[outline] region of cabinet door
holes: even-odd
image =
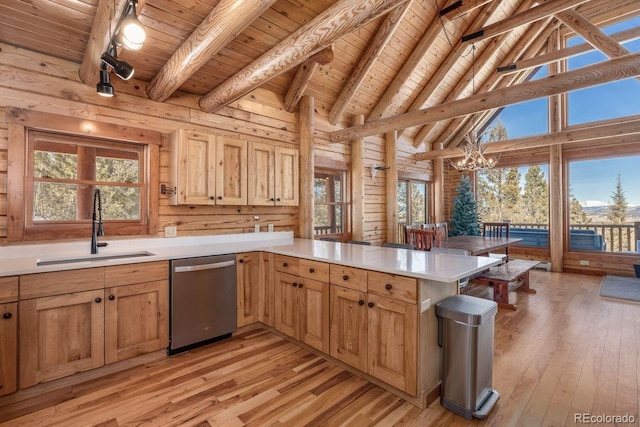
[[[105,322],[104,340],[105,344],[105,363],[111,363],[158,350],[168,347],[169,334],[168,319],[169,310],[168,299],[169,280],[151,282],[110,288],[105,290]]]
[[[250,142],[248,150],[248,204],[257,206],[264,205],[273,205],[275,201],[275,171],[274,166],[275,162],[274,153],[274,147],[266,144]]]
[[[237,326],[241,327],[258,321],[259,315],[259,303],[261,259],[261,252],[252,252],[250,253],[244,253],[236,255],[237,263]]]
[[[275,318],[274,327],[281,332],[292,337],[296,338],[296,325],[298,321],[296,297],[298,288],[298,278],[294,276],[285,273],[275,272]]]
[[[0,396],[14,392],[17,388],[17,303],[10,303],[6,304],[0,304]]]
[[[274,254],[263,252],[261,254],[260,277],[260,288],[259,320],[268,325],[274,327],[275,317],[275,291],[274,286],[275,258]]]
[[[247,205],[247,141],[220,136],[216,136],[216,161],[215,166],[216,204],[223,205]]]
[[[368,299],[369,315],[368,340],[369,344],[368,351],[368,371],[370,375],[374,376],[391,385],[412,395],[416,395],[417,361],[417,305],[375,295],[369,294]]]
[[[330,285],[331,299],[330,338],[330,352],[331,356],[365,372],[367,368],[367,319],[368,311],[366,305],[366,293],[334,285]]]
[[[275,152],[275,204],[281,206],[298,206],[299,202],[299,157],[298,150],[276,147]]]
[[[171,138],[172,148],[172,185],[176,186],[177,192],[176,198],[178,204],[187,204],[210,205],[215,204],[215,175],[216,145],[215,136],[182,130],[173,133]]]
[[[101,289],[92,291],[26,300],[19,302],[20,355],[19,388],[24,388],[55,379],[102,366],[104,362],[104,291]]]
[[[299,278],[298,287],[299,332],[300,331],[299,339],[310,346],[326,353],[329,353],[329,284],[309,279]]]

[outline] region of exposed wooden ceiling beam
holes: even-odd
[[[452,20],[461,16],[492,1],[493,0],[455,0],[454,2],[447,6],[442,9],[439,13],[439,15],[444,17],[448,19],[448,20]]]
[[[366,120],[375,120],[380,118],[384,114],[395,98],[401,89],[409,79],[425,55],[433,45],[443,28],[438,23],[438,18],[436,14],[433,19],[427,27],[422,37],[405,62],[374,107]]]
[[[294,77],[284,98],[284,106],[286,111],[292,112],[298,104],[304,93],[304,92],[312,78],[315,71],[318,65],[324,65],[333,61],[334,57],[334,53],[333,44],[317,53],[300,65]]]
[[[496,70],[504,75],[513,73],[558,61],[570,58],[596,49],[589,43],[581,43],[581,44],[569,47],[542,55],[529,58],[510,63],[506,61],[501,66]],[[640,27],[636,27],[616,33],[610,36],[617,42],[623,43],[640,38]]]
[[[555,28],[559,27],[560,23],[552,17],[548,17],[533,24],[530,27],[511,48],[505,59],[512,61],[527,54],[529,52],[539,52],[547,45],[546,41],[549,35]],[[414,138],[414,146],[418,147],[420,143],[424,141],[430,144],[435,142],[442,143],[446,147],[451,144],[456,145],[468,134],[468,129],[463,132],[461,130],[467,127],[466,122],[479,123],[472,116],[470,121],[467,117],[459,117],[443,122],[439,122],[438,125],[428,130],[424,128]],[[486,81],[480,83],[480,86],[476,85],[477,93],[482,93],[491,91],[501,87],[505,87],[520,83],[525,80],[517,76],[510,76],[507,78],[503,75],[496,73],[491,73]]]
[[[611,58],[615,58],[629,54],[629,50],[625,48],[619,43],[611,37],[607,35],[577,12],[570,10],[566,10],[556,14],[556,17],[562,21],[565,25],[579,35],[589,43],[599,50],[605,55]]]
[[[317,16],[260,57],[201,98],[199,104],[202,110],[209,113],[214,112],[236,99],[248,93],[265,82],[301,63],[321,49],[333,43],[343,36],[400,5],[404,4],[408,0],[340,0]]]
[[[100,0],[97,8],[96,13],[81,65],[78,74],[81,81],[86,84],[95,84],[99,79],[99,72],[101,64],[101,56],[108,48],[112,36],[111,32],[115,31],[123,11],[129,0]],[[141,10],[140,4],[137,11]]]
[[[153,78],[147,89],[148,98],[158,101],[164,101],[173,93],[189,78],[273,4],[276,0],[251,0],[239,2],[235,0],[221,0],[209,14],[179,47]]]
[[[394,129],[399,129],[451,118],[486,110],[576,90],[640,75],[640,53],[613,59],[553,76],[490,92],[478,94],[464,99],[450,102],[429,108],[406,113],[396,116],[332,132],[330,136],[332,141],[339,141],[359,138],[370,135],[385,133]]]
[[[486,143],[485,145],[487,154],[542,147],[559,144],[573,143],[619,136],[640,134],[640,120],[636,119],[623,123],[616,123],[599,126],[548,134],[538,135],[496,142]],[[415,160],[428,160],[436,158],[453,158],[462,156],[460,149],[456,148],[429,151],[413,155]]]
[[[520,26],[531,23],[564,10],[573,8],[590,0],[553,0],[519,13],[515,14],[508,18],[490,25],[471,33],[467,34],[462,37],[462,42],[477,42],[484,39],[491,38]]]
[[[358,63],[351,73],[348,80],[343,87],[329,113],[329,122],[335,125],[349,103],[353,98],[366,76],[377,60],[398,27],[403,18],[414,2],[414,0],[409,0],[403,7],[399,7],[388,14],[379,27],[376,33],[359,59]]]

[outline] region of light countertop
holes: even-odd
[[[477,257],[359,245],[302,239],[294,239],[292,232],[276,232],[169,238],[152,238],[117,240],[101,239],[110,243],[108,247],[100,248],[97,255],[89,255],[89,241],[30,245],[0,246],[0,276],[7,276],[155,261],[261,250],[278,254],[293,256],[377,271],[443,282],[450,282],[460,279],[498,264],[500,260],[484,257]],[[82,261],[38,266],[40,260],[57,260],[82,257]],[[116,259],[103,257],[148,251],[151,255]]]

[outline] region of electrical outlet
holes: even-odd
[[[268,224],[268,232],[272,232],[274,231],[274,227],[273,224]]]
[[[587,266],[589,265],[589,260],[580,260],[580,265]]]
[[[258,215],[254,215],[253,219],[255,220],[259,220],[259,216]]]
[[[164,228],[165,236],[166,237],[176,237],[177,235],[177,227],[175,226],[167,226]]]
[[[430,299],[428,299],[423,301],[422,300],[421,307],[421,312],[424,312],[430,309]]]
[[[259,231],[260,233],[260,226],[259,224],[255,224],[254,227],[254,232],[258,233]]]

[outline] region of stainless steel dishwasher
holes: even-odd
[[[171,260],[171,264],[170,323],[170,339],[169,354],[173,354],[227,337],[236,329],[236,270],[235,255],[231,254]]]

